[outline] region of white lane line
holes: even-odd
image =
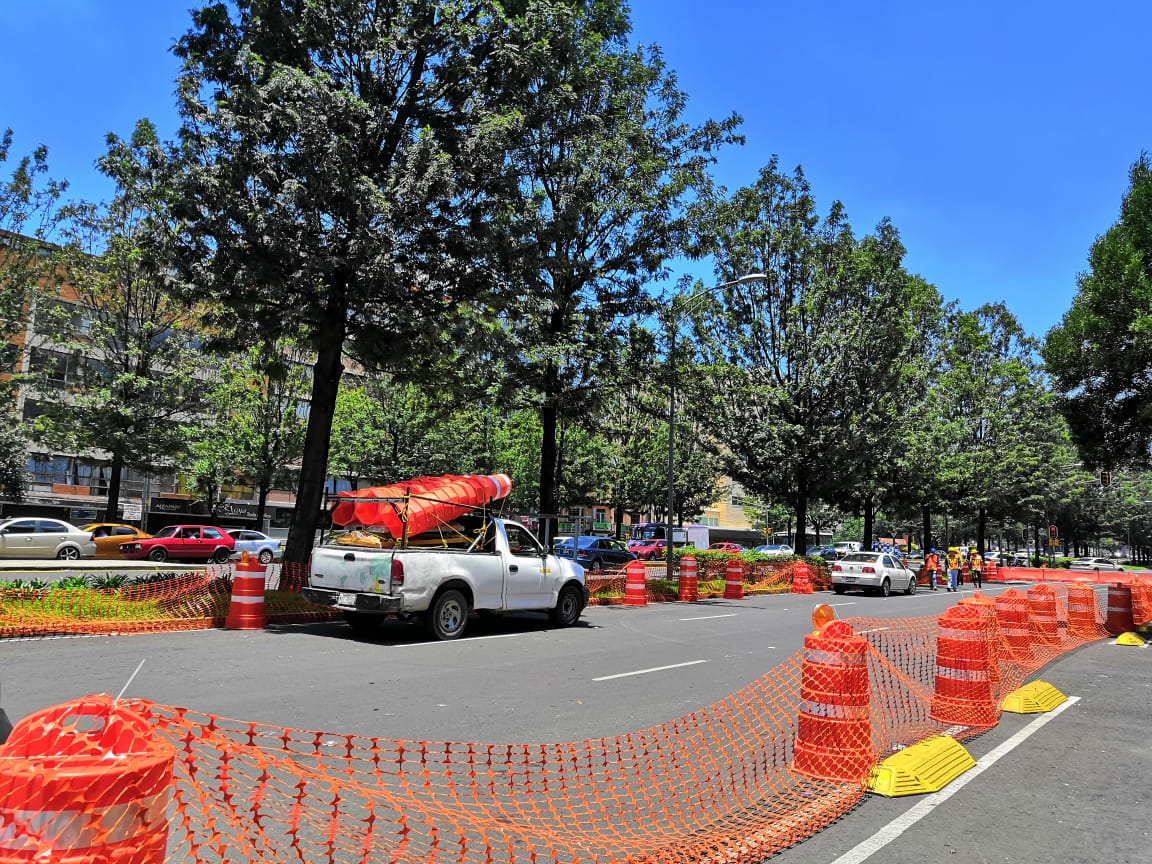
[[[639,670],[594,678],[593,681],[597,682],[638,675],[654,672],[663,671],[694,665],[710,662],[703,659],[676,664]]]
[[[1003,757],[1067,708],[1078,702],[1080,697],[1070,697],[1067,701],[1051,711],[1040,716],[980,759],[975,766],[951,783],[946,789],[928,796],[879,831],[873,836],[834,860],[831,864],[861,864],[884,847],[901,836],[906,830],[926,816]]]
[[[846,602],[829,604],[832,608],[838,608],[844,606],[856,605],[855,601],[850,602]]]
[[[736,617],[738,613],[726,613],[728,614],[682,618],[678,620],[681,621],[710,620],[712,619],[732,617]]]

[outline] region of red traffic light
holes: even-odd
[[[1053,539],[1058,538],[1058,527],[1054,525],[1050,525],[1048,529],[1049,537]]]

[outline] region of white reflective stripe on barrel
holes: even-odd
[[[811,716],[826,717],[837,719],[859,719],[868,717],[868,704],[855,706],[851,705],[837,705],[807,701],[802,704],[801,712]]]
[[[166,789],[158,794],[122,804],[85,810],[41,811],[15,810],[0,807],[0,849],[25,851],[32,847],[47,847],[46,851],[63,851],[102,846],[123,841],[150,832],[165,822],[171,790]]]
[[[988,672],[980,670],[972,670],[954,669],[937,665],[936,670],[936,676],[957,680],[972,681],[984,681],[988,680]]]

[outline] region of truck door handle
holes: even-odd
[[[509,572],[518,572],[518,565],[512,564],[513,565],[509,565]]]

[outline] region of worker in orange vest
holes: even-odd
[[[934,548],[929,550],[925,558],[925,569],[929,582],[932,591],[937,590],[937,582],[940,566],[940,561],[939,556]]]
[[[949,547],[946,554],[946,566],[948,578],[948,590],[953,592],[957,591],[959,582],[962,560],[958,547]]]
[[[968,562],[972,583],[978,588],[982,587],[983,559],[976,547],[971,547]]]

